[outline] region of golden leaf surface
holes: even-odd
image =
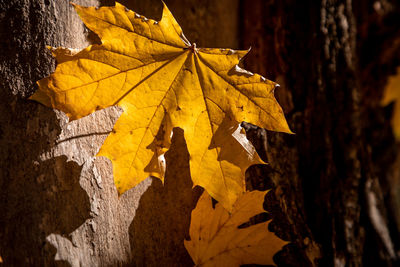
[[[230,210],[238,195],[244,191],[244,172],[251,164],[262,163],[252,145],[245,140],[245,135],[240,131],[239,122],[245,121],[270,130],[290,132],[281,108],[273,96],[276,84],[259,75],[250,73],[238,67],[239,60],[249,51],[236,51],[228,49],[203,49],[189,43],[184,36],[180,27],[165,4],[161,21],[147,19],[117,3],[114,7],[85,7],[74,5],[84,24],[101,38],[102,45],[92,45],[75,54],[66,48],[53,49],[53,54],[58,62],[55,72],[48,77],[39,81],[39,89],[31,98],[44,104],[63,111],[72,119],[78,119],[100,109],[115,105],[123,108],[123,113],[97,155],[109,158],[113,164],[114,181],[120,194],[138,184],[150,175],[163,179],[165,168],[163,156],[169,147],[173,127],[183,128],[190,156],[190,170],[194,185],[201,185],[213,197]]]
[[[213,210],[211,197],[205,191],[199,200],[196,207],[192,212],[190,230],[190,241],[185,241],[185,246],[196,266],[207,266],[230,267],[239,266],[243,264],[253,264],[274,265],[273,257],[287,242],[280,239],[273,233],[267,230],[269,222],[261,223],[244,228],[237,227],[249,221],[250,218],[260,213],[265,212],[263,208],[264,197],[267,192],[255,191],[243,193],[235,202],[231,215],[218,203]]]
[[[384,90],[384,93],[382,101],[382,105],[385,106],[391,103],[391,102],[395,102],[394,105],[394,109],[392,117],[392,126],[394,134],[397,140],[400,140],[400,68],[398,68],[396,74],[392,76],[389,77],[388,82]]]

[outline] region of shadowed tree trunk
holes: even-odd
[[[250,167],[246,174],[248,189],[274,189],[267,196],[265,207],[271,213],[258,219],[274,218],[269,228],[280,237],[292,242],[274,257],[278,266],[397,266],[400,247],[400,153],[390,128],[391,106],[384,108],[379,104],[388,75],[393,74],[400,61],[400,4],[394,0],[369,1],[356,0],[284,1],[260,0],[253,1],[225,0],[212,1],[168,0],[167,4],[181,25],[188,39],[201,47],[253,48],[243,63],[248,70],[259,73],[281,85],[276,91],[276,97],[283,108],[294,135],[269,132],[244,123],[248,136],[268,165]],[[36,89],[35,82],[51,73],[56,65],[45,45],[81,48],[99,41],[98,37],[85,28],[67,1],[59,0],[0,0],[0,163],[0,255],[7,266],[189,266],[193,264],[183,245],[184,238],[188,238],[190,215],[200,193],[200,188],[192,188],[188,166],[189,157],[181,129],[175,129],[172,147],[166,156],[168,167],[164,184],[149,178],[119,198],[113,183],[111,163],[106,159],[94,157],[121,112],[119,108],[108,108],[77,121],[68,122],[66,116],[27,99]],[[122,4],[148,17],[160,19],[162,7],[159,1],[122,0]],[[114,1],[79,0],[73,2],[84,5],[113,5]]]
[[[282,84],[275,94],[282,105],[295,136],[272,133],[268,133],[268,160],[270,164],[261,178],[272,180],[275,187],[279,188],[280,204],[289,226],[275,221],[278,231],[289,232],[295,250],[299,250],[312,260],[319,255],[320,259],[312,262],[321,266],[398,266],[399,238],[399,149],[393,137],[390,126],[391,108],[382,108],[379,104],[388,75],[393,74],[399,62],[400,50],[400,7],[398,1],[339,1],[324,0],[320,1],[242,1],[243,22],[241,39],[244,47],[253,46],[253,52],[245,62],[246,67]],[[288,262],[288,257],[278,258],[280,263],[298,267],[299,261]],[[293,255],[287,247],[285,254]]]

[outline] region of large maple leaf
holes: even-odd
[[[251,145],[244,142],[245,138],[238,127],[238,122],[245,121],[270,130],[290,132],[282,111],[273,94],[276,84],[259,75],[250,73],[238,67],[239,60],[249,51],[236,51],[228,49],[203,49],[189,43],[184,36],[180,27],[165,4],[161,21],[147,19],[117,3],[114,7],[85,7],[74,5],[84,24],[101,38],[102,45],[92,45],[76,54],[65,48],[54,49],[53,53],[58,61],[58,65],[54,73],[39,82],[39,89],[31,98],[54,108],[62,110],[72,119],[78,119],[100,109],[115,105],[122,107],[124,111],[97,155],[106,156],[112,161],[115,183],[120,194],[136,185],[150,175],[163,179],[164,167],[163,155],[169,147],[172,127],[183,128],[190,156],[190,170],[194,184],[203,187],[229,210],[239,194],[244,191],[244,172],[247,167],[261,161]]]
[[[274,265],[273,258],[274,254],[280,250],[284,245],[288,243],[280,239],[273,233],[268,230],[269,221],[250,226],[246,228],[237,228],[241,225],[249,221],[250,218],[260,213],[265,212],[263,208],[264,197],[267,192],[255,191],[247,192],[239,197],[233,206],[231,214],[226,211],[219,203],[213,209],[211,197],[205,192],[200,198],[195,209],[192,212],[190,230],[190,241],[185,241],[185,246],[193,260],[196,266],[207,266],[230,267],[239,266],[245,264],[253,264]]]

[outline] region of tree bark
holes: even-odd
[[[347,1],[324,0],[320,1],[265,1],[241,2],[244,15],[242,30],[243,46],[255,46],[245,63],[248,68],[280,83],[281,87],[276,92],[278,100],[282,105],[292,129],[296,134],[291,136],[268,132],[268,160],[270,164],[258,180],[253,178],[253,184],[259,184],[260,180],[273,180],[273,186],[279,188],[279,201],[276,205],[282,208],[284,215],[274,221],[278,232],[285,232],[293,247],[288,246],[277,260],[284,266],[397,266],[399,254],[399,187],[399,148],[393,137],[390,126],[390,110],[379,105],[388,75],[392,74],[399,63],[399,45],[400,7],[398,1]],[[296,256],[290,249],[299,251]]]
[[[390,125],[391,107],[384,108],[379,105],[386,80],[400,62],[400,5],[394,0],[372,1],[368,0],[272,1],[221,0],[217,1],[165,0],[189,39],[200,47],[253,48],[243,63],[247,68],[281,84],[276,94],[295,135],[269,132],[244,123],[248,136],[268,165],[250,167],[246,174],[248,189],[274,189],[267,196],[265,207],[270,213],[254,220],[274,219],[269,228],[280,237],[291,242],[274,258],[278,266],[395,266],[399,264],[400,232],[400,149],[392,134]],[[0,199],[0,255],[6,266],[193,266],[192,262],[183,245],[183,239],[187,238],[191,212],[201,191],[199,187],[193,189],[188,166],[189,157],[181,129],[174,129],[173,145],[166,156],[168,167],[164,186],[158,179],[148,178],[138,186],[119,197],[113,184],[112,167],[108,160],[94,156],[121,113],[120,109],[114,107],[102,110],[80,120],[69,122],[64,114],[44,107],[27,99],[36,89],[35,82],[51,73],[56,65],[45,45],[81,48],[99,41],[98,37],[85,28],[67,1],[59,0],[11,0],[0,2],[0,83]],[[160,19],[162,5],[159,1],[122,0],[122,4],[148,17]],[[114,1],[79,0],[74,3],[85,5],[113,5]]]
[[[188,167],[188,155],[182,132],[178,129],[174,130],[173,144],[166,156],[167,164],[175,167],[167,167],[164,185],[157,179],[148,178],[136,187],[119,197],[113,182],[111,162],[104,158],[96,158],[95,155],[121,113],[120,109],[114,107],[102,110],[80,120],[70,122],[62,112],[54,111],[26,99],[36,90],[36,81],[47,76],[54,70],[55,62],[46,49],[46,45],[80,48],[99,41],[98,37],[85,28],[68,1],[26,0],[0,1],[1,26],[0,39],[1,100],[0,109],[0,159],[2,163],[0,181],[0,255],[5,266],[158,266],[162,263],[167,266],[193,266],[192,262],[182,242],[187,238],[191,212],[201,192],[200,188],[193,189]],[[238,46],[237,15],[238,1],[220,1],[212,12],[207,12],[213,1],[204,1],[200,4],[190,1],[167,1],[177,18],[188,27],[188,37],[205,45],[222,44],[222,40],[227,41],[229,46]],[[161,19],[162,2],[155,1],[122,1],[126,6],[147,16]],[[81,0],[74,3],[88,6],[113,5],[114,1]],[[224,33],[217,33],[217,24],[224,24]],[[203,27],[211,29],[207,35]],[[205,22],[200,25],[197,20]]]

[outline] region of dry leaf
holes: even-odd
[[[274,265],[273,258],[274,254],[280,250],[287,242],[280,239],[273,233],[268,231],[268,222],[261,223],[244,228],[237,227],[249,221],[250,218],[260,213],[265,212],[263,208],[264,197],[267,192],[255,191],[247,192],[239,197],[233,207],[231,215],[218,203],[213,210],[211,197],[205,191],[199,200],[196,207],[192,212],[190,230],[190,241],[185,241],[185,246],[193,260],[196,266],[207,266],[230,267],[239,266],[243,264],[253,264]]]
[[[384,90],[384,94],[382,102],[382,105],[386,106],[392,102],[396,102],[394,104],[394,110],[392,118],[392,126],[394,134],[399,141],[400,137],[400,84],[400,68],[398,68],[396,74],[392,76],[389,77],[388,82]]]
[[[229,209],[244,189],[244,172],[247,167],[261,162],[252,145],[238,142],[245,139],[238,126],[240,122],[245,121],[270,130],[290,132],[281,108],[274,98],[275,83],[265,79],[259,75],[250,73],[238,67],[239,60],[249,51],[236,51],[228,49],[202,49],[190,44],[184,36],[180,27],[165,4],[161,21],[147,19],[117,3],[115,7],[105,7],[97,8],[74,5],[84,24],[101,37],[102,44],[90,46],[76,54],[64,48],[55,49],[53,53],[59,63],[54,73],[39,82],[39,89],[31,98],[54,108],[62,110],[72,119],[78,119],[100,109],[115,105],[122,107],[124,111],[97,155],[105,156],[113,162],[114,181],[120,194],[141,182],[150,175],[163,179],[165,168],[164,153],[168,150],[173,126],[183,128],[190,156],[190,169],[194,185],[201,185],[216,199]]]

